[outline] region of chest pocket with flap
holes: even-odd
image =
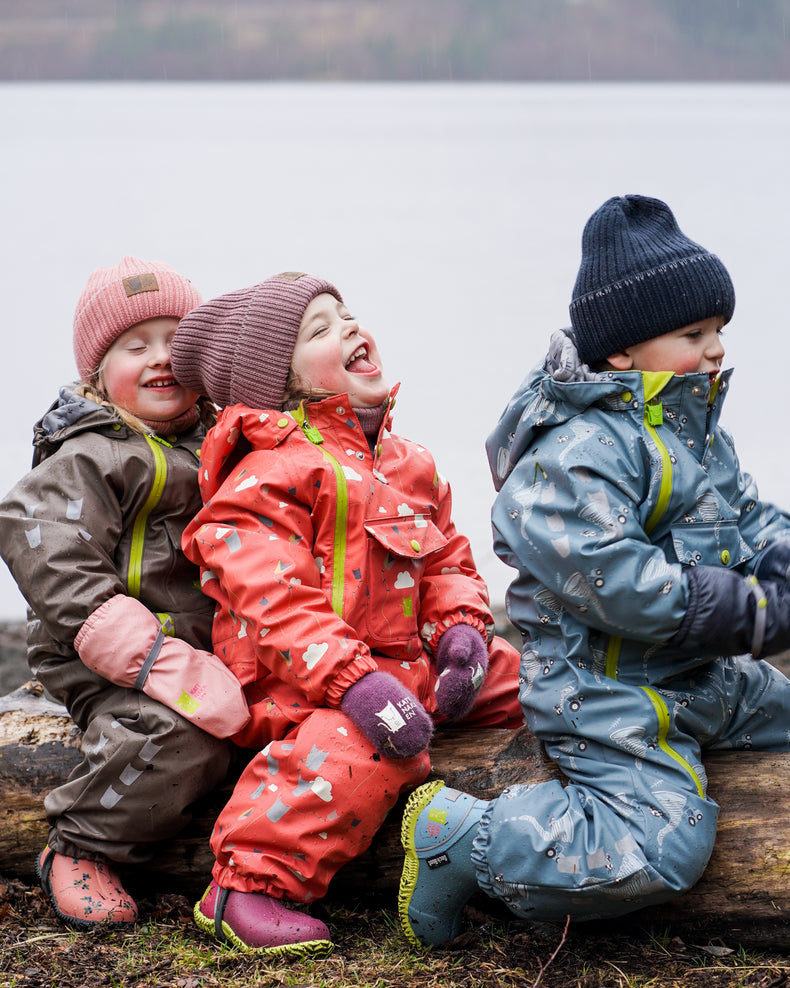
[[[418,626],[420,582],[430,556],[447,545],[449,541],[431,520],[419,514],[404,516],[383,516],[367,520],[364,525],[367,535],[367,555],[368,595],[366,620],[370,645],[403,645],[413,640],[415,653],[422,650],[417,638]]]

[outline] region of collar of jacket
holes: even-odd
[[[711,388],[706,374],[675,375],[670,372],[630,372],[617,375],[621,388],[618,392],[608,395],[605,403],[613,410],[627,411],[632,410],[653,424],[662,424],[665,415],[679,425],[686,421],[696,430],[704,434],[712,431],[719,419],[723,402],[728,391],[732,368],[721,373]]]
[[[646,402],[662,405],[661,422],[664,411],[679,424],[687,412],[693,413],[696,433],[712,432],[718,424],[724,399],[729,389],[732,369],[722,371],[710,397],[706,375],[645,374],[641,371],[588,373],[583,379],[557,380],[541,365],[532,370],[513,396],[486,441],[486,451],[495,488],[500,489],[523,454],[534,445],[543,430],[565,425],[594,407],[636,417],[641,425],[645,415]],[[656,412],[655,419],[657,425],[660,419]]]
[[[367,446],[367,440],[347,394],[340,394],[327,397],[319,401],[305,402],[289,413],[298,423],[307,437],[315,442],[320,442],[320,436],[315,435],[315,430],[320,432],[321,427],[346,428],[359,433],[363,443]],[[378,435],[379,440],[384,430],[391,431],[392,419],[392,412],[400,386],[399,382],[391,390],[388,397],[388,406],[383,416]]]
[[[541,416],[546,424],[558,424],[571,418],[593,405],[624,411],[642,409],[646,403],[660,403],[669,408],[680,409],[689,405],[720,408],[727,391],[733,370],[722,371],[711,391],[706,374],[676,375],[670,372],[646,372],[640,371],[600,372],[595,379],[569,382],[558,381],[546,376],[536,381],[537,389],[531,392],[542,397],[543,408],[530,399],[529,381],[521,396],[521,420]]]
[[[296,430],[301,430],[302,424],[298,408],[290,412],[274,410],[257,410],[241,404],[222,408],[215,425],[202,446],[200,481],[204,498],[210,497],[220,486],[238,459],[251,449],[262,450],[275,448],[283,442]],[[312,441],[320,441],[321,429],[354,429],[361,448],[368,449],[367,440],[350,406],[347,395],[336,395],[304,406],[307,410],[307,423],[319,433],[313,434]],[[384,417],[379,435],[391,427],[392,410],[399,387],[395,384],[389,395],[389,409]]]
[[[73,385],[67,385],[60,388],[58,396],[34,427],[32,465],[36,466],[57,451],[63,443],[83,433],[90,432],[99,433],[112,439],[127,440],[142,435],[122,422],[112,409],[76,394]],[[179,447],[183,446],[196,452],[203,440],[204,432],[202,424],[198,423],[178,435],[177,442],[168,442],[170,446]]]

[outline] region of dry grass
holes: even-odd
[[[41,890],[21,882],[0,879],[0,988],[220,988],[249,988],[253,986],[292,986],[296,988],[448,988],[733,988],[778,988],[790,984],[790,961],[778,954],[769,957],[747,952],[734,943],[701,941],[697,946],[631,925],[614,934],[590,927],[571,927],[565,940],[562,929],[546,926],[527,927],[468,908],[465,933],[447,949],[425,952],[411,948],[400,935],[391,906],[353,908],[330,901],[321,913],[332,929],[337,946],[332,957],[304,962],[273,962],[224,950],[205,938],[191,923],[191,903],[178,894],[141,902],[141,922],[131,932],[74,933],[59,925]]]

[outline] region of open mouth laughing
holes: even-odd
[[[370,361],[368,355],[368,348],[366,344],[362,344],[352,354],[350,358],[345,365],[345,370],[352,373],[372,373],[378,370],[375,364]]]

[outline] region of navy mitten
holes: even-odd
[[[755,576],[744,577],[734,570],[700,565],[686,570],[689,590],[689,600],[686,614],[679,630],[667,644],[685,654],[708,655],[737,655],[749,653],[756,659],[771,656],[790,648],[790,584],[767,581],[760,583]]]
[[[782,540],[774,543],[764,550],[759,556],[754,570],[754,574],[760,582],[767,580],[781,583],[790,582],[790,540]]]

